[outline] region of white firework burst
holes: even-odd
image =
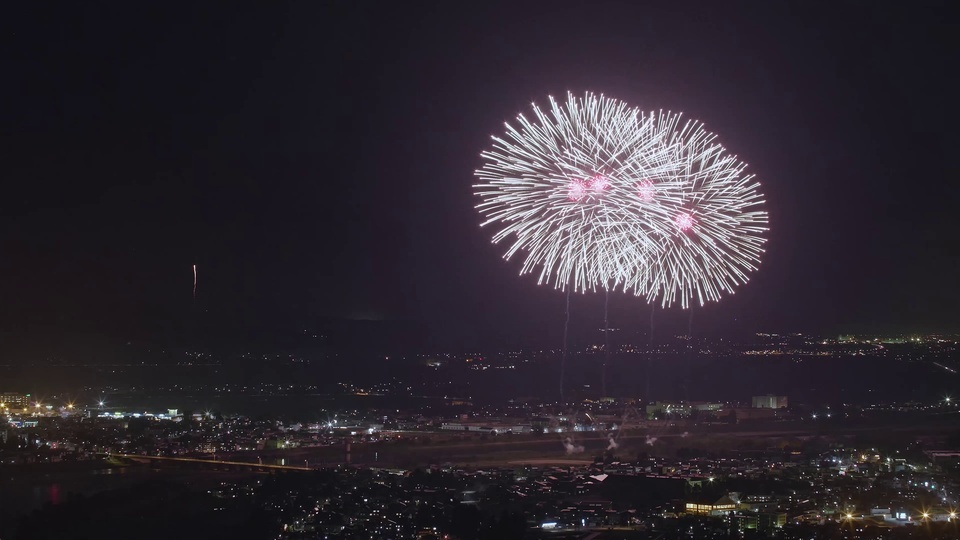
[[[505,137],[493,136],[493,147],[481,154],[485,163],[477,173],[476,193],[483,201],[476,207],[485,217],[483,224],[499,223],[502,227],[492,236],[495,243],[511,239],[504,257],[508,259],[523,251],[525,255],[521,273],[539,273],[538,282],[579,291],[620,288],[667,306],[678,300],[686,307],[690,299],[715,300],[746,279],[746,273],[757,267],[767,216],[758,207],[762,202],[751,177],[743,174],[745,166],[730,155],[696,122],[681,123],[680,115],[668,113],[642,113],[622,102],[588,93],[582,99],[569,94],[563,105],[551,98],[548,114],[533,104],[534,119],[518,116],[518,128],[507,123]]]

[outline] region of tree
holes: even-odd
[[[127,426],[128,432],[133,436],[138,436],[143,434],[149,429],[151,421],[145,417],[141,417],[139,418],[133,418],[128,421]]]

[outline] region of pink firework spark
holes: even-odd
[[[601,194],[611,185],[606,176],[599,174],[580,180],[573,180],[567,186],[567,196],[570,201],[580,201],[589,196],[595,194]]]
[[[691,230],[696,223],[696,220],[688,213],[682,213],[677,215],[674,221],[676,225],[680,231],[685,232]]]
[[[640,199],[644,201],[650,201],[654,199],[654,183],[650,180],[646,179],[638,182],[637,185],[637,194]]]
[[[570,182],[567,187],[567,196],[569,200],[574,201],[579,201],[583,199],[587,194],[587,186],[583,182],[574,180]]]
[[[193,266],[194,281],[193,286],[193,296],[194,300],[196,298],[197,282],[197,268],[195,263]]]
[[[600,193],[604,191],[609,187],[610,183],[606,176],[599,174],[597,174],[590,178],[585,181],[590,190],[596,193]]]

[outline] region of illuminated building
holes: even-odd
[[[751,513],[743,513],[731,516],[731,522],[734,528],[742,533],[747,530],[756,530],[758,527],[758,516]]]
[[[703,502],[703,500],[696,500],[692,502],[686,502],[685,506],[685,510],[688,514],[716,516],[721,516],[738,509],[738,503],[728,496],[724,496],[713,502]]]
[[[759,513],[745,512],[736,514],[731,517],[732,526],[741,532],[748,530],[757,530],[766,534],[775,534],[776,530],[782,528],[786,523],[786,513],[779,512],[771,513]]]
[[[757,517],[758,519],[758,529],[767,533],[773,533],[777,529],[783,528],[787,520],[787,514],[783,512],[769,512],[765,513],[759,513]]]
[[[693,411],[708,412],[718,412],[725,408],[722,403],[699,402],[668,402],[658,401],[652,404],[648,404],[645,409],[648,418],[652,419],[666,417],[690,417]]]
[[[753,408],[760,408],[775,409],[786,408],[788,405],[788,400],[786,396],[766,395],[762,396],[755,396],[752,398]]]
[[[0,409],[8,411],[17,411],[29,408],[30,394],[23,394],[12,392],[0,392]]]

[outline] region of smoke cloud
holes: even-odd
[[[583,453],[585,449],[583,446],[574,444],[574,443],[570,437],[563,439],[563,444],[566,451],[567,455],[574,454]]]

